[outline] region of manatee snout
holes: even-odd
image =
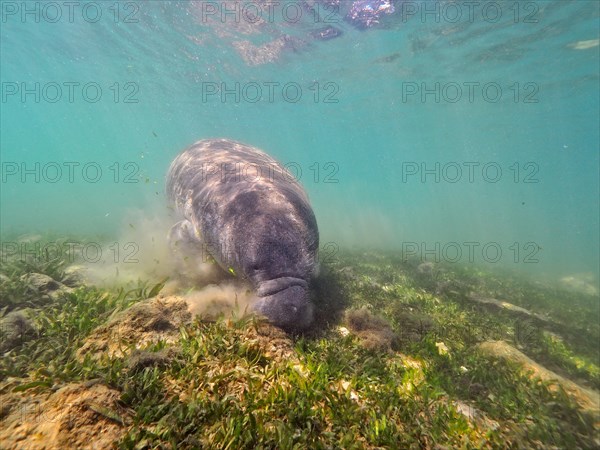
[[[293,285],[272,294],[260,297],[254,306],[254,310],[263,315],[273,324],[287,331],[300,331],[305,329],[313,322],[313,306],[309,298],[309,293],[306,286],[298,285]]]

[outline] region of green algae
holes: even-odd
[[[517,365],[480,353],[476,344],[492,340],[504,340],[553,371],[589,387],[600,388],[598,353],[598,299],[521,279],[513,275],[484,272],[477,268],[435,266],[425,274],[414,261],[403,261],[392,254],[355,252],[343,254],[328,263],[314,287],[319,325],[302,336],[278,336],[279,353],[269,349],[273,338],[262,331],[265,324],[257,318],[223,318],[209,322],[197,319],[181,327],[176,343],[157,342],[145,347],[143,365],[126,356],[76,357],[76,352],[94,330],[131,305],[158,294],[166,280],[149,280],[134,287],[107,289],[91,286],[76,286],[47,303],[36,302],[34,291],[19,285],[22,275],[33,272],[46,274],[60,282],[64,280],[65,258],[48,260],[39,254],[37,264],[15,260],[3,265],[0,291],[4,312],[24,307],[35,308],[35,335],[15,344],[0,360],[0,381],[23,393],[55,390],[66,383],[92,381],[103,383],[121,393],[121,406],[132,412],[130,420],[109,409],[89,403],[92,410],[125,428],[125,435],[114,444],[125,449],[158,448],[536,448],[544,447],[593,448],[599,419],[578,406],[565,392],[527,374]],[[368,322],[394,334],[392,346],[371,346],[353,328],[360,315],[348,322],[343,311],[363,311],[379,318]],[[492,311],[467,299],[470,292],[498,298],[543,315],[549,320],[541,322],[515,315],[513,311]],[[136,355],[134,346],[129,346],[128,355]]]

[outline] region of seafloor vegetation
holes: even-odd
[[[598,414],[600,318],[599,296],[560,288],[557,284],[533,282],[508,273],[403,260],[394,254],[347,252],[326,263],[314,288],[318,319],[313,329],[301,336],[289,336],[254,317],[192,317],[181,311],[181,298],[160,294],[165,280],[142,280],[136,285],[108,289],[87,285],[76,272],[66,249],[63,255],[31,252],[18,258],[3,254],[0,279],[0,440],[3,448],[119,448],[127,449],[260,448],[570,448],[598,448]]]

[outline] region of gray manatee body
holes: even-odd
[[[309,281],[315,272],[319,238],[317,224],[306,193],[297,181],[274,159],[259,149],[227,139],[211,139],[197,142],[178,155],[171,165],[167,177],[167,194],[183,218],[170,230],[169,241],[173,243],[209,253],[225,271],[249,280],[256,290],[258,300],[254,308],[277,326],[290,331],[306,328],[313,320],[313,307],[309,298]]]

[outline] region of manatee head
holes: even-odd
[[[307,328],[313,322],[313,306],[309,298],[308,285],[306,281],[296,278],[285,277],[274,280],[270,280],[261,284],[257,291],[258,299],[254,306],[254,310],[263,315],[273,324],[287,331],[300,331]]]

